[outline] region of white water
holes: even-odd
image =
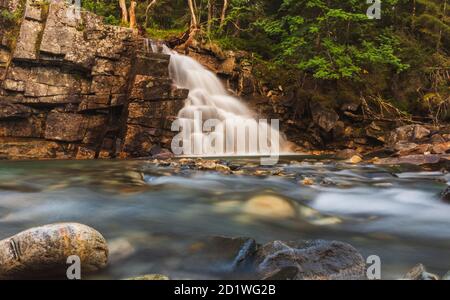
[[[184,107],[178,114],[178,118],[183,136],[183,145],[188,140],[194,151],[190,154],[205,156],[222,155],[277,155],[282,151],[287,151],[287,143],[278,130],[278,125],[270,120],[266,122],[255,119],[255,114],[239,99],[229,94],[222,83],[215,74],[209,71],[199,63],[190,57],[179,54],[163,45],[163,52],[172,56],[169,68],[171,77],[177,87],[189,89],[189,95]],[[209,131],[205,130],[202,125],[207,120],[218,120]],[[160,47],[152,45],[153,52]],[[200,126],[195,125],[200,122]]]

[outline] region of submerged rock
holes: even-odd
[[[145,280],[143,281],[152,280],[170,280],[170,278],[168,276],[159,274],[146,274],[148,275],[144,275],[135,277],[128,278],[124,280]]]
[[[443,280],[450,280],[450,271],[449,271],[440,279]]]
[[[441,199],[445,202],[446,202],[450,203],[450,187],[447,187],[441,194]]]
[[[245,279],[259,280],[263,279],[278,280],[286,280],[319,279],[323,280],[344,279],[360,279],[364,277],[365,265],[363,257],[350,245],[342,242],[318,240],[310,241],[293,241],[289,242],[277,241],[270,242],[264,245],[258,244],[254,239],[241,237],[232,238],[219,236],[206,239],[191,245],[187,256],[184,260],[183,266],[190,271],[202,272],[213,272],[220,278]]]
[[[357,155],[355,155],[351,157],[347,162],[354,164],[357,164],[363,161],[363,159],[359,156]]]
[[[286,242],[277,241],[271,242],[261,247],[256,254],[255,264],[257,273],[260,279],[274,279],[279,280],[283,279],[322,280],[357,279],[361,279],[364,277],[365,263],[363,257],[359,254],[357,250],[350,245],[342,242],[317,240],[315,241],[308,241]]]
[[[68,257],[74,255],[79,256],[81,263],[81,273],[83,274],[101,269],[107,265],[108,257],[108,247],[106,241],[100,233],[93,229],[85,225],[74,223],[59,223],[32,228],[0,241],[0,279],[38,278],[40,277],[65,276],[68,267],[67,262]]]
[[[246,213],[269,218],[290,218],[295,217],[297,213],[294,206],[287,200],[277,196],[267,195],[263,195],[259,196],[255,196],[246,202],[243,209]]]
[[[414,267],[405,275],[404,279],[409,280],[439,280],[439,276],[427,272],[423,264],[419,264]]]

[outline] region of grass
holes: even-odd
[[[147,28],[146,33],[147,31],[147,35],[150,39],[159,40],[167,40],[176,37],[178,37],[184,33],[187,29],[186,27],[182,27],[184,28],[170,29],[169,29]]]

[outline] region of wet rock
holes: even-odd
[[[442,280],[450,280],[450,271],[446,273],[441,279]]]
[[[166,149],[161,149],[161,151],[159,153],[152,155],[153,160],[154,159],[163,160],[167,160],[173,158],[174,158],[174,154],[170,151]]]
[[[450,187],[447,187],[441,194],[441,199],[445,202],[450,203]]]
[[[343,149],[345,150],[341,150],[336,153],[336,157],[339,159],[349,159],[354,156],[358,154],[356,150],[352,149]]]
[[[0,241],[0,279],[33,278],[55,276],[65,276],[67,268],[66,262],[68,257],[72,255],[78,255],[81,261],[82,274],[95,271],[105,267],[108,260],[108,247],[106,241],[100,233],[89,227],[81,224],[73,223],[59,223],[29,229],[4,240]]]
[[[133,246],[127,239],[123,238],[119,238],[109,242],[109,262],[110,264],[114,264],[127,258],[131,256],[136,250]]]
[[[304,185],[314,185],[315,181],[314,183],[314,179],[310,178],[305,178],[300,182]]]
[[[256,196],[248,200],[243,207],[243,211],[246,213],[268,218],[277,218],[282,219],[295,217],[297,213],[294,206],[287,200],[277,196],[265,195]]]
[[[440,162],[443,157],[439,155],[431,154],[429,155],[409,155],[401,157],[396,157],[382,158],[375,161],[374,160],[374,164],[383,165],[409,164],[416,165],[435,164]]]
[[[317,240],[313,241],[286,242],[276,241],[267,244],[259,248],[256,254],[255,264],[258,278],[263,279],[273,279],[314,280],[362,279],[364,277],[365,265],[364,259],[358,251],[348,244],[342,242]]]
[[[348,161],[348,162],[353,164],[357,164],[363,161],[363,160],[359,155],[355,155],[351,157]]]
[[[439,280],[439,276],[436,275],[431,273],[428,273],[425,268],[423,264],[419,264],[414,267],[405,275],[404,279],[409,280]]]
[[[159,274],[146,274],[148,275],[144,275],[135,277],[128,278],[124,280],[139,280],[143,281],[154,280],[170,280],[170,278],[168,276]]]

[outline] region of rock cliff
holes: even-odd
[[[103,24],[102,19],[92,13],[77,9],[62,0],[41,1],[37,0],[0,0],[0,9],[10,11],[11,18],[2,17],[0,27],[0,159],[86,159],[119,157],[123,158],[147,156],[164,147],[170,147],[170,122],[182,107],[188,91],[175,88],[169,78],[168,67],[171,56],[143,51],[143,40],[128,29]]]

